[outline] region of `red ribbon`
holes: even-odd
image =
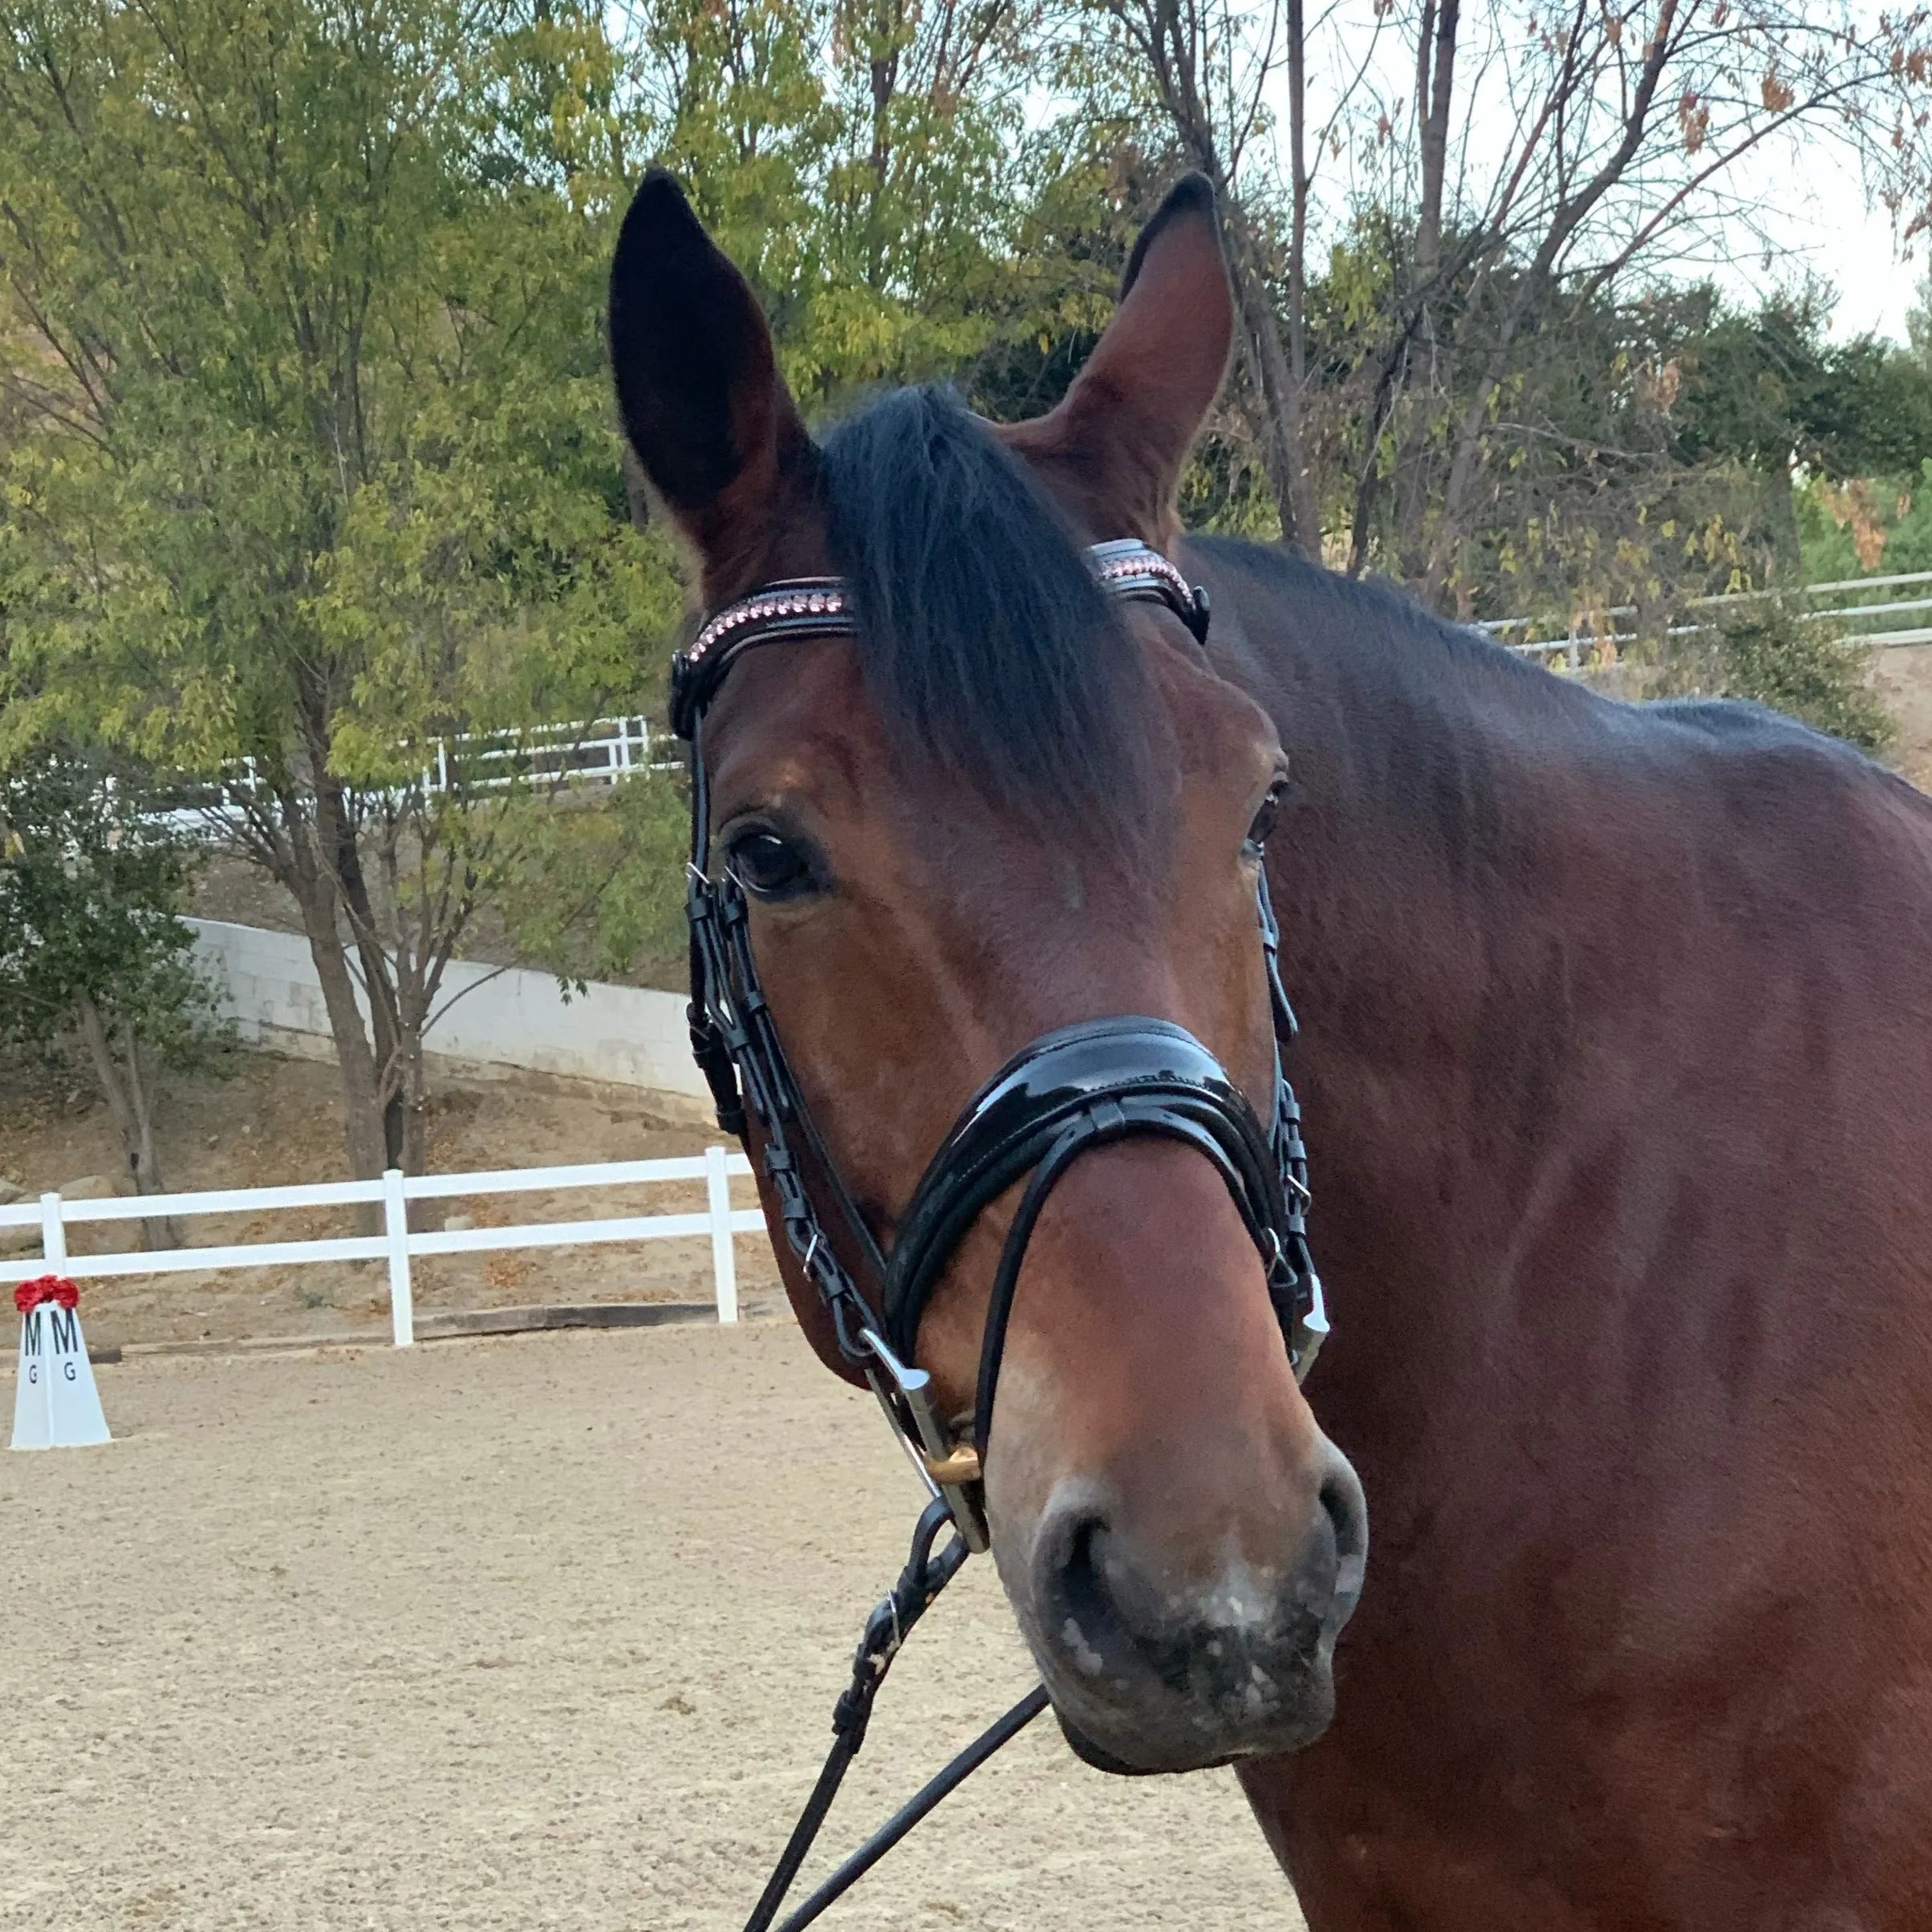
[[[79,1290],[73,1281],[48,1274],[17,1286],[14,1297],[17,1309],[24,1316],[42,1304],[52,1303],[71,1311],[77,1307]]]

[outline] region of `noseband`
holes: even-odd
[[[1296,1379],[1305,1378],[1329,1325],[1305,1236],[1306,1166],[1297,1103],[1281,1067],[1280,1043],[1296,1026],[1278,972],[1278,935],[1263,871],[1257,867],[1257,911],[1276,1037],[1271,1113],[1267,1126],[1211,1051],[1179,1025],[1143,1015],[1101,1017],[1053,1030],[1029,1042],[978,1090],[932,1158],[903,1212],[890,1254],[884,1252],[844,1183],[787,1062],[756,969],[743,886],[729,867],[709,873],[710,807],[703,736],[706,712],[733,666],[748,650],[801,639],[856,635],[851,601],[838,578],[776,582],[712,615],[672,666],[671,723],[692,745],[692,841],[687,903],[691,938],[691,1041],[725,1129],[755,1149],[802,1270],[825,1304],[841,1354],[864,1375],[932,1498],[905,1574],[872,1621],[834,1725],[839,1741],[750,1928],[769,1926],[862,1735],[872,1696],[906,1632],[971,1550],[988,1547],[982,1473],[1008,1321],[1027,1247],[1052,1188],[1083,1153],[1130,1137],[1159,1136],[1193,1147],[1219,1172],[1256,1248]],[[993,1201],[1025,1183],[1002,1248],[984,1332],[971,1442],[956,1445],[925,1372],[912,1366],[920,1318],[962,1239]],[[1160,553],[1131,538],[1093,546],[1087,555],[1100,586],[1118,597],[1165,607],[1205,646],[1208,600]],[[879,1836],[785,1924],[802,1926],[883,1851],[991,1749],[989,1732]],[[1000,1722],[1009,1736],[1045,1705],[1038,1690]],[[935,1555],[934,1538],[949,1517],[959,1538]]]

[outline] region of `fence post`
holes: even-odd
[[[408,1218],[402,1171],[392,1167],[383,1175],[384,1213],[393,1342],[397,1348],[414,1345],[412,1288],[408,1243]]]
[[[705,1150],[706,1176],[718,1319],[720,1324],[735,1324],[739,1320],[727,1154],[724,1147],[713,1145]]]
[[[43,1254],[51,1272],[58,1270],[68,1259],[62,1212],[62,1198],[58,1191],[48,1191],[41,1195]]]

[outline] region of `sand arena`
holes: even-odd
[[[1,1457],[0,1922],[23,1932],[469,1930],[737,1932],[830,1741],[827,1718],[864,1613],[902,1561],[917,1492],[869,1402],[826,1376],[785,1321],[275,1355],[139,1358],[99,1372],[112,1447]],[[960,1792],[823,1923],[842,1932],[1293,1931],[1301,1921],[1228,1773],[1122,1782],[1086,1770],[1045,1719]],[[899,1663],[813,1873],[820,1872],[1030,1681],[990,1565],[973,1565]]]

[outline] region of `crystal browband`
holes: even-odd
[[[686,738],[733,658],[745,647],[787,636],[853,634],[857,624],[841,578],[801,578],[775,582],[724,607],[705,621],[691,644],[672,659],[670,719],[674,731]],[[1160,603],[1172,610],[1203,645],[1208,627],[1206,592],[1190,586],[1182,571],[1167,558],[1137,539],[1126,538],[1090,546],[1086,554],[1098,586],[1112,595]]]
[[[1179,569],[1164,555],[1134,539],[1122,539],[1092,546],[1087,553],[1096,578],[1104,589],[1119,594],[1134,595],[1136,580],[1145,580],[1150,586],[1161,586],[1153,593],[1175,604],[1178,612],[1185,617],[1195,607],[1198,594]]]
[[[702,661],[713,647],[743,626],[773,619],[821,615],[843,619],[846,615],[846,600],[838,579],[798,579],[794,584],[773,586],[731,605],[708,620],[682,656],[693,664]]]

